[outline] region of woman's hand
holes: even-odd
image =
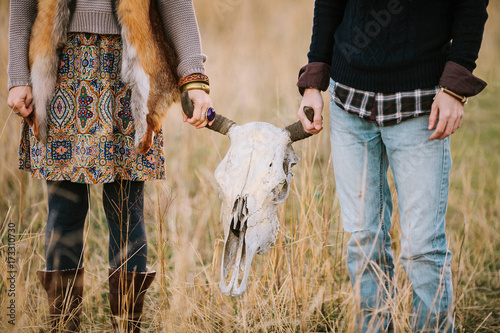
[[[209,123],[206,116],[208,108],[212,107],[212,102],[208,94],[204,91],[200,89],[193,89],[188,91],[189,97],[193,103],[194,108],[193,113],[193,117],[189,118],[182,112],[184,122],[187,122],[196,127],[197,129],[205,127],[207,124],[210,125],[213,123],[213,120]]]
[[[322,112],[324,104],[321,94],[320,90],[312,88],[307,88],[304,92],[301,104],[299,108],[298,115],[299,120],[301,121],[305,132],[312,134],[318,134],[322,129]],[[304,106],[309,106],[313,108],[314,112],[314,118],[312,123],[307,118],[304,112]]]
[[[33,99],[31,86],[17,86],[10,89],[7,102],[12,112],[21,117],[26,118],[33,112],[33,108],[32,99]]]

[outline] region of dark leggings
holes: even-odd
[[[103,204],[109,228],[109,264],[111,268],[118,268],[129,271],[146,272],[147,242],[145,229],[143,208],[144,204],[144,181],[118,181],[111,183],[104,184],[103,193]],[[89,205],[88,201],[89,189],[88,185],[75,183],[67,181],[47,181],[48,187],[48,202],[49,210],[45,241],[46,270],[63,270],[79,268],[83,266],[83,235],[85,221]]]

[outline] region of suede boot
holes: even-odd
[[[83,292],[84,276],[84,267],[78,269],[47,271],[37,271],[37,275],[42,285],[46,291],[49,305],[49,310],[51,325],[51,332],[78,332],[80,327],[81,305]]]
[[[109,287],[110,291],[109,298],[111,313],[111,320],[114,333],[131,332],[140,332],[141,320],[145,294],[148,289],[155,278],[156,272],[131,272],[116,270],[109,268]]]

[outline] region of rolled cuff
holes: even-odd
[[[321,62],[312,62],[302,67],[299,72],[299,77],[297,82],[297,86],[302,96],[306,88],[314,88],[323,91],[327,90],[328,88],[330,76],[330,67],[328,64]]]
[[[456,93],[467,97],[474,96],[478,94],[486,87],[487,83],[479,78],[475,76],[468,70],[464,67],[452,61],[446,62],[444,70],[439,82],[440,86],[445,87],[450,90]]]

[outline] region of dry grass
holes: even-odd
[[[153,332],[256,332],[353,332],[353,302],[345,264],[345,243],[349,236],[342,231],[332,169],[327,129],[320,135],[295,145],[301,160],[294,169],[295,179],[289,199],[279,210],[281,229],[276,245],[254,262],[247,292],[240,299],[222,296],[218,289],[220,260],[223,243],[220,207],[213,171],[226,152],[229,142],[226,138],[205,130],[197,131],[187,125],[182,125],[178,106],[170,112],[164,128],[165,136],[168,180],[147,184],[146,205],[150,255],[149,264],[160,273],[147,296],[144,326]],[[455,289],[455,315],[458,332],[498,332],[500,328],[500,266],[499,262],[500,174],[500,123],[498,115],[500,88],[500,27],[500,5],[493,1],[490,6],[490,18],[476,74],[488,81],[490,86],[469,104],[463,128],[453,138],[454,164],[452,172],[447,232],[453,256],[452,266]],[[259,120],[282,126],[294,121],[299,99],[295,84],[297,70],[305,63],[311,25],[313,1],[216,0],[195,2],[205,51],[208,56],[207,71],[211,78],[212,96],[217,111],[241,123]],[[16,277],[16,328],[23,332],[39,332],[47,310],[45,295],[36,278],[35,271],[44,268],[43,237],[47,209],[45,184],[16,169],[19,122],[6,105],[7,89],[0,89],[0,221],[0,331],[14,328],[7,323],[8,287],[6,257],[9,221],[15,223],[17,272]],[[86,281],[83,316],[84,332],[110,331],[109,308],[107,301],[107,228],[101,203],[101,186],[93,186],[90,211],[85,230],[85,253]],[[410,288],[399,263],[397,267],[399,293],[390,306],[398,332],[407,331],[411,298]],[[0,79],[7,82],[8,1],[0,0]],[[398,255],[399,229],[395,213],[394,244]]]

